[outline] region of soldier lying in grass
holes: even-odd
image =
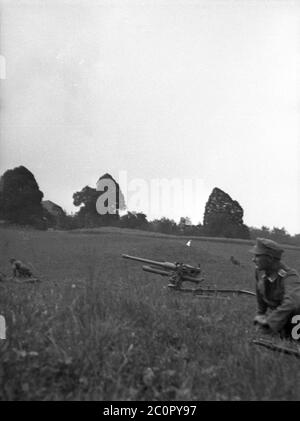
[[[253,322],[262,329],[266,333],[278,333],[283,338],[288,338],[292,339],[292,330],[296,325],[292,322],[293,316],[300,315],[300,279],[297,271],[286,266],[281,260],[281,256],[284,251],[280,245],[273,241],[268,239],[258,238],[255,246],[249,251],[255,255],[253,261],[256,266],[255,275],[258,312]]]

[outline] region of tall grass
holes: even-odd
[[[299,361],[291,357],[278,355],[267,350],[256,348],[248,342],[256,335],[251,323],[255,310],[255,297],[233,297],[229,300],[205,299],[167,290],[167,279],[142,272],[140,264],[120,259],[122,253],[134,254],[150,258],[191,263],[201,262],[208,284],[253,289],[253,272],[247,245],[198,242],[188,249],[182,239],[147,238],[116,232],[93,236],[55,232],[28,232],[3,230],[0,242],[2,253],[0,258],[1,270],[9,272],[8,258],[12,255],[31,263],[43,280],[40,284],[26,284],[6,283],[0,284],[0,314],[5,316],[7,324],[7,339],[0,342],[0,399],[5,400],[245,400],[298,400],[300,396],[299,379]],[[290,250],[287,256],[288,264],[297,263],[298,251]],[[243,263],[240,267],[233,266],[228,259],[233,254]]]

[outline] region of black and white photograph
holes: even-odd
[[[97,401],[99,416],[199,416],[202,402],[275,401],[300,401],[300,0],[0,0],[0,401]]]

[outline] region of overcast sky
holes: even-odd
[[[291,234],[300,233],[300,148],[299,144],[300,82],[300,1],[256,0],[233,1],[199,0],[134,0],[77,0],[72,1],[40,0],[1,1],[1,53],[6,62],[6,78],[1,81],[1,122],[0,173],[23,164],[33,173],[46,199],[54,201],[70,212],[76,210],[72,203],[72,194],[87,185],[94,187],[99,177],[107,172],[117,179],[120,171],[126,171],[128,181],[139,179],[149,184],[154,179],[200,180],[197,204],[191,202],[189,209],[182,209],[180,201],[163,214],[169,217],[190,216],[194,223],[202,222],[205,203],[214,187],[219,187],[240,203],[244,210],[244,222],[251,226],[285,227]],[[146,210],[149,219],[158,216]]]

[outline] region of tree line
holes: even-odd
[[[104,226],[113,226],[124,228],[138,229],[168,234],[191,236],[206,236],[248,239],[259,237],[271,238],[277,241],[300,245],[300,235],[290,236],[284,228],[273,227],[273,229],[263,226],[260,229],[246,226],[243,221],[244,211],[240,204],[219,188],[215,187],[207,200],[202,223],[192,224],[189,217],[181,217],[178,223],[166,217],[149,221],[144,213],[131,211],[123,212],[126,208],[124,197],[118,184],[110,174],[106,173],[97,180],[110,180],[115,184],[116,198],[113,207],[109,213],[102,215],[98,213],[96,203],[100,196],[106,193],[86,185],[80,191],[73,193],[73,204],[80,209],[74,214],[67,214],[59,205],[47,200],[43,200],[44,194],[40,189],[33,174],[23,166],[12,169],[8,170],[0,177],[0,219],[10,224],[27,225],[39,229],[60,229],[67,230],[83,228],[92,228]]]

